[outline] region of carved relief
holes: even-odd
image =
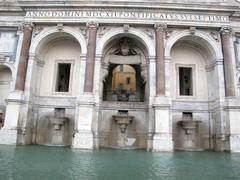
[[[117,50],[114,53],[114,55],[119,55],[126,56],[137,55],[137,52],[133,49],[133,45],[130,39],[126,37],[122,38],[121,38],[119,42],[119,46]]]
[[[58,31],[62,31],[63,29],[63,24],[57,24],[57,27]]]
[[[103,26],[101,26],[100,28],[99,26],[98,33],[99,38],[100,38],[107,32],[111,29],[111,28]]]
[[[144,82],[144,84],[147,80],[147,65],[141,65],[141,76]]]
[[[130,27],[129,24],[124,24],[123,27],[124,32],[128,32]]]
[[[165,33],[165,37],[166,39],[170,37],[173,31],[174,30],[166,29]]]
[[[86,40],[87,37],[87,28],[85,27],[79,27],[79,30],[81,34],[85,37]]]
[[[152,39],[154,39],[154,30],[149,28],[143,29],[143,31]]]
[[[34,27],[33,32],[33,37],[36,37],[43,29],[43,27]]]
[[[218,42],[219,42],[219,33],[217,32],[212,32],[210,33],[213,38]]]
[[[191,35],[194,35],[196,32],[196,27],[189,27],[189,31]]]

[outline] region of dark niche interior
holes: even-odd
[[[106,77],[104,81],[103,96],[103,100],[106,101],[114,101],[133,102],[143,102],[144,100],[145,88],[145,83],[142,77],[141,76],[141,69],[140,65],[117,64],[116,64],[110,64],[108,68],[108,76]]]

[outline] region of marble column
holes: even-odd
[[[20,55],[19,63],[18,67],[16,83],[15,88],[15,90],[24,91],[26,77],[28,61],[29,50],[31,42],[32,32],[33,29],[31,24],[27,23],[25,23],[23,29],[24,27],[23,40]]]
[[[92,93],[93,91],[94,72],[94,66],[96,46],[96,41],[97,33],[98,23],[94,22],[89,22],[88,24],[87,22],[88,34],[88,39],[87,54],[86,67],[85,74],[84,91],[84,92],[88,92]]]
[[[165,70],[164,53],[164,32],[167,26],[164,24],[155,24],[155,30],[156,48],[156,95],[159,96],[165,96]]]
[[[228,27],[223,27],[220,31],[221,35],[222,45],[222,49],[224,61],[224,67],[225,85],[225,95],[226,97],[235,96],[234,78],[233,68],[231,51],[230,38],[232,31],[232,29]]]

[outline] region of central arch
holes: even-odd
[[[140,30],[133,28],[129,28],[129,30],[125,32],[123,28],[116,28],[112,30],[111,30],[105,34],[103,36],[97,43],[96,53],[97,55],[102,54],[107,44],[111,41],[117,37],[126,35],[137,39],[147,48],[148,54],[150,56],[154,57],[155,55],[155,45],[153,39],[150,38],[147,34]]]
[[[99,124],[99,146],[103,147],[131,149],[133,148],[138,149],[147,149],[148,116],[148,110],[147,108],[149,92],[148,69],[148,60],[149,56],[155,56],[155,50],[153,40],[144,33],[142,31],[131,28],[127,32],[120,28],[116,28],[116,29],[105,34],[98,42],[97,53],[102,55],[101,78],[100,80],[102,85],[100,94],[101,110]],[[122,115],[127,117],[129,120],[128,125],[122,125],[121,122],[114,118],[123,116]],[[112,91],[105,96],[101,96],[105,93],[104,92]],[[144,97],[140,95],[144,93]],[[117,82],[112,82],[117,79]]]

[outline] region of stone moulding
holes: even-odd
[[[217,4],[219,10],[224,10],[224,7],[219,6],[220,4],[225,6],[225,8],[235,8],[238,6],[234,3],[226,3],[222,1],[224,0],[208,0],[190,1],[191,3],[190,2],[189,4],[189,0],[158,0],[156,3],[156,0],[140,0],[136,1],[126,0],[123,1],[119,0],[106,0],[108,1],[102,0],[95,1],[79,0],[81,1],[71,0],[66,1],[60,0],[50,0],[46,1],[42,0],[35,1],[37,0],[18,0],[18,4],[22,7],[46,6],[59,7],[64,7],[68,6],[73,7],[81,7],[85,6],[92,7],[105,7],[106,4],[102,2],[107,2],[108,6],[111,7],[123,7],[127,6],[136,7],[154,8],[171,9],[181,10],[186,9],[208,10],[215,10]],[[178,4],[177,6],[175,5]]]

